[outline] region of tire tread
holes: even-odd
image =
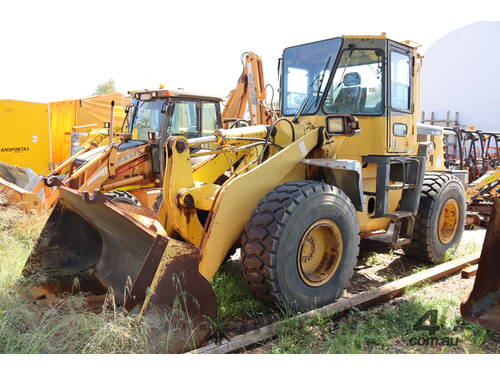
[[[456,177],[450,174],[439,172],[428,172],[425,176],[422,189],[418,212],[415,220],[415,224],[411,243],[402,247],[407,256],[427,262],[434,263],[439,263],[440,259],[437,259],[433,251],[430,232],[432,216],[436,206],[439,202],[437,199],[440,192],[444,186],[452,181],[456,181],[461,184],[460,180]]]
[[[279,186],[265,196],[259,203],[257,207],[253,212],[245,228],[241,239],[242,249],[241,253],[242,259],[242,270],[243,276],[249,288],[258,299],[269,305],[285,305],[286,302],[278,283],[276,271],[276,250],[279,244],[279,240],[289,217],[297,206],[306,200],[312,194],[324,192],[331,192],[346,203],[354,213],[355,209],[349,198],[342,191],[335,187],[321,182],[304,180],[290,182]],[[354,270],[353,266],[348,279],[350,279]]]

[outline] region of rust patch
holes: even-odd
[[[461,313],[464,319],[488,326],[500,333],[500,248],[498,244],[500,243],[500,198],[497,198],[493,208],[492,216],[489,223],[480,258],[475,282],[472,290],[467,300],[461,304]]]
[[[164,323],[160,324],[161,329],[156,332],[161,335],[176,333],[168,341],[168,352],[177,353],[193,349],[205,343],[207,339],[213,332],[213,325],[217,312],[217,300],[210,284],[198,271],[200,250],[194,246],[169,238],[169,242],[158,268],[142,311],[146,321],[161,321],[162,315]]]

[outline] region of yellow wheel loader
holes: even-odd
[[[394,41],[383,36],[346,36],[285,48],[280,67],[280,117],[271,124],[219,130],[199,138],[172,136],[165,141],[162,198],[156,218],[147,217],[115,205],[100,192],[86,193],[60,186],[61,198],[51,215],[24,269],[24,276],[44,275],[34,293],[41,298],[81,292],[94,299],[112,290],[116,303],[150,320],[153,313],[173,311],[179,298],[191,319],[191,330],[180,330],[170,351],[182,351],[202,343],[210,331],[205,324],[216,317],[216,300],[209,284],[229,252],[240,246],[243,278],[256,297],[269,304],[300,311],[332,303],[341,295],[353,273],[362,240],[370,240],[403,249],[407,254],[432,263],[440,262],[448,249],[460,241],[464,225],[466,171],[445,169],[443,155],[442,128],[417,124],[420,58],[414,43]],[[193,157],[203,157],[202,161],[193,163]]]

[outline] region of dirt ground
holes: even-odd
[[[432,297],[447,295],[451,291],[459,294],[461,298],[465,298],[470,291],[474,283],[474,278],[465,279],[458,273],[438,281],[422,289],[419,294],[423,296]],[[241,353],[248,354],[263,354],[272,353],[278,339],[274,339],[262,345],[260,345],[241,351]],[[396,308],[404,301],[406,301],[410,298],[407,296],[403,296],[392,300],[384,304],[375,306],[366,310],[366,314],[378,312],[382,309],[392,308]],[[392,353],[411,354],[417,354],[422,353],[422,350],[408,348],[403,341],[397,340],[392,345]],[[500,341],[489,341],[483,349],[484,353],[500,354]],[[460,315],[460,307],[458,304],[448,311],[448,315]],[[439,353],[439,348],[426,347],[424,352],[427,354]],[[451,349],[447,353],[463,353],[463,351]],[[343,321],[351,318],[343,318],[338,320],[338,324]]]
[[[350,296],[382,285],[388,282],[411,274],[426,266],[419,261],[405,256],[402,250],[389,251],[373,249],[362,249],[358,258],[358,263],[353,276],[342,298],[345,298]],[[487,230],[480,228],[475,230],[464,231],[463,237],[457,249],[451,251],[453,258],[458,257],[474,251],[480,251]]]

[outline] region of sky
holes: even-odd
[[[476,0],[472,2],[450,1],[360,1],[274,0],[191,1],[187,0],[167,1],[139,0],[104,1],[0,1],[0,99],[13,99],[45,102],[89,96],[101,82],[114,78],[119,92],[148,88],[153,89],[164,83],[166,88],[194,90],[225,97],[234,86],[241,72],[240,55],[246,51],[255,52],[263,58],[265,81],[275,85],[277,80],[277,61],[285,47],[343,35],[374,34],[386,32],[389,37],[398,40],[413,40],[423,45],[423,52],[442,36],[472,22],[500,20],[500,8],[495,1]]]

